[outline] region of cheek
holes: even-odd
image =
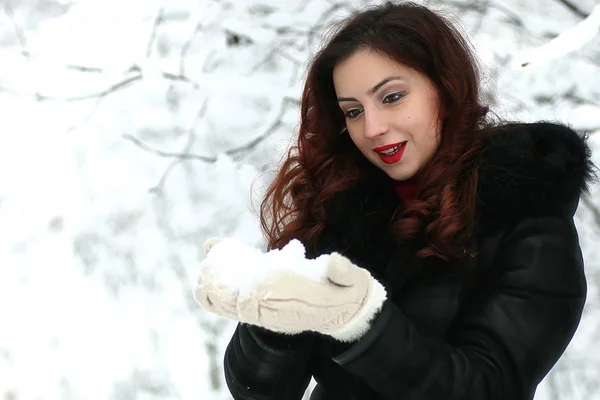
[[[436,126],[432,126],[429,130],[429,133],[426,140],[429,142],[429,146],[432,150],[433,152],[439,145],[441,140],[440,136],[439,131]]]
[[[421,120],[419,124],[418,129],[413,130],[414,134],[412,137],[412,139],[415,143],[422,151],[427,153],[434,152],[437,148],[440,142],[440,138],[438,126],[436,124],[432,124],[430,120]]]
[[[366,147],[367,147],[365,141],[361,139],[360,135],[353,134],[349,134],[349,132],[344,133],[349,135],[351,140],[357,149],[358,148],[361,152],[365,152],[367,150]]]

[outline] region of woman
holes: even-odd
[[[310,257],[331,253],[328,282],[317,285],[292,274],[268,282],[256,289],[256,298],[242,304],[226,289],[201,280],[194,296],[208,309],[240,322],[225,354],[225,377],[234,399],[301,399],[312,375],[317,383],[311,400],[352,399],[532,399],[537,386],[563,353],[578,326],[586,296],[586,282],[573,214],[594,173],[585,139],[564,125],[548,123],[490,125],[486,120],[487,107],[480,103],[477,70],[469,45],[447,21],[426,8],[411,3],[387,4],[351,17],[312,62],[303,94],[299,138],[269,189],[261,209],[261,221],[271,249],[280,248],[296,237],[306,245]]]

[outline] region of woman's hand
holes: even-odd
[[[326,276],[320,281],[314,280],[293,271],[277,271],[253,286],[244,296],[240,296],[237,289],[217,283],[210,271],[204,271],[199,278],[194,297],[207,310],[221,316],[261,327],[276,332],[294,334],[306,331],[313,331],[328,335],[342,341],[353,341],[362,336],[368,329],[371,321],[382,306],[386,298],[386,292],[382,285],[374,279],[368,271],[355,265],[345,257],[337,253],[332,253],[329,257],[326,268]],[[214,241],[205,245],[205,253],[214,245]]]
[[[221,283],[220,283],[214,273],[219,272],[209,268],[201,268],[197,281],[197,285],[194,291],[194,298],[204,309],[217,315],[230,319],[238,321],[237,307],[239,292],[237,288]],[[222,240],[215,238],[209,238],[204,245],[204,252],[207,256],[212,247]]]
[[[357,339],[368,330],[371,320],[383,304],[386,294],[381,284],[374,279],[369,272],[352,264],[347,258],[337,253],[332,253],[327,264],[327,279],[323,281],[315,281],[292,272],[282,272],[274,275],[254,288],[248,297],[241,299],[238,303],[238,314],[241,321],[260,326],[273,331],[292,334],[307,331],[313,331],[332,336],[343,341],[351,341]]]

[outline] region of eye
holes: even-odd
[[[360,109],[358,109],[354,108],[356,109],[351,109],[345,112],[345,117],[348,119],[352,119],[357,117],[361,114],[362,110]]]
[[[401,92],[396,92],[385,96],[383,99],[383,103],[394,103],[400,100],[401,99],[405,96],[405,93]]]

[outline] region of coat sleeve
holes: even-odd
[[[309,365],[314,337],[308,333],[293,336],[280,334],[268,331],[259,327],[245,324],[239,324],[226,350],[224,360],[225,379],[230,392],[235,400],[298,400],[302,398],[310,381],[311,376]]]
[[[388,398],[417,399],[429,398],[490,400],[495,399],[532,399],[536,387],[564,352],[579,323],[586,297],[586,283],[577,233],[572,219],[545,217],[524,221],[506,236],[500,245],[492,267],[499,272],[481,298],[468,305],[468,309],[452,326],[444,338],[424,334],[393,304],[388,301],[381,313],[365,336],[351,348],[333,359],[344,368],[362,379],[375,390]]]

